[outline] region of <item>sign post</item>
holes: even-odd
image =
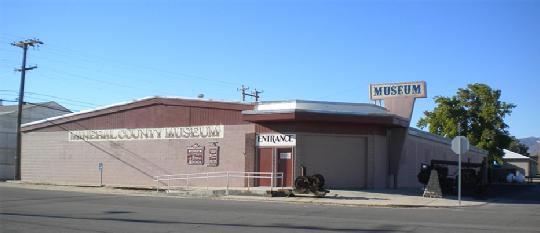
[[[103,181],[102,177],[103,179],[103,164],[101,161],[98,165],[98,168],[100,172],[100,186],[103,186],[102,179]]]
[[[454,153],[458,154],[458,198],[459,206],[461,206],[461,159],[461,155],[469,150],[469,143],[467,138],[463,136],[457,136],[452,140],[451,144],[451,148]]]

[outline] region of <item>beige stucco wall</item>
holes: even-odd
[[[152,176],[168,174],[207,172],[218,171],[245,171],[245,134],[254,132],[254,125],[225,125],[224,130],[224,138],[203,140],[195,139],[180,140],[176,139],[156,140],[108,141],[76,142],[68,142],[68,132],[31,132],[23,134],[22,163],[22,180],[33,182],[62,183],[96,185],[101,181],[97,163],[104,163],[103,181],[104,185],[125,186],[145,186],[149,187],[155,185]],[[205,146],[210,146],[210,142],[217,142],[220,147],[219,167],[208,167],[204,165],[187,165],[187,148],[195,143]],[[224,186],[226,180],[210,179],[210,186]],[[231,179],[232,186],[243,186],[243,179]],[[200,180],[189,185],[206,186],[206,180]],[[205,150],[205,161],[207,161],[208,150]],[[178,185],[184,185],[179,180]]]
[[[390,188],[390,177],[388,173],[388,169],[389,164],[388,159],[388,142],[386,136],[375,135],[368,141],[370,144],[370,148],[373,148],[374,152],[370,154],[374,158],[374,162],[372,171],[372,179],[373,183],[369,184],[370,185],[367,187],[379,189],[382,188]]]
[[[451,146],[449,142],[446,143],[438,140],[433,140],[409,134],[406,140],[404,150],[400,162],[398,175],[397,179],[398,187],[420,187],[423,185],[417,181],[417,175],[420,170],[420,165],[423,163],[430,164],[431,160],[439,160],[458,161],[458,156],[451,150]],[[482,157],[477,152],[468,152],[464,155],[462,155],[462,162],[467,162],[478,163],[482,162]],[[449,174],[453,174],[457,172],[457,166],[449,166]]]
[[[517,167],[523,169],[523,171],[519,171],[525,173],[522,175],[529,176],[530,176],[531,161],[527,159],[505,159],[504,161],[507,163]]]

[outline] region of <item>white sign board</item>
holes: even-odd
[[[256,146],[261,147],[270,146],[268,147],[287,146],[295,146],[296,144],[296,135],[294,134],[258,134],[256,137]]]
[[[68,141],[111,141],[134,140],[184,139],[196,139],[219,138],[223,138],[224,134],[224,125],[202,125],[200,126],[174,127],[162,128],[142,128],[120,129],[108,129],[92,130],[70,131],[68,133]]]
[[[463,136],[457,136],[452,140],[451,145],[451,147],[454,153],[458,154],[462,154],[466,153],[469,149],[469,143],[467,138]]]
[[[280,153],[279,155],[279,159],[291,159],[292,157],[292,153],[290,152],[286,152],[288,153]]]
[[[420,81],[418,82],[392,83],[382,84],[370,84],[370,96],[371,100],[377,100],[394,97],[406,97],[427,98],[426,85],[425,81]]]

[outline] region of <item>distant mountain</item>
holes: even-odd
[[[529,148],[528,153],[532,156],[537,155],[538,153],[538,145],[537,141],[540,141],[540,137],[526,137],[528,138],[523,138],[518,140],[523,144],[527,145]]]

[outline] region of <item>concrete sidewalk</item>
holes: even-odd
[[[241,190],[232,190],[229,196],[217,194],[215,193],[224,193],[223,190],[194,190],[168,194],[163,192],[156,192],[155,190],[133,189],[122,189],[111,187],[102,187],[63,185],[40,184],[34,184],[19,182],[0,182],[0,187],[4,186],[21,188],[47,190],[67,191],[91,193],[123,195],[140,196],[149,196],[179,198],[206,198],[226,200],[245,201],[277,202],[282,203],[312,204],[354,206],[402,207],[459,207],[456,197],[434,198],[426,198],[422,197],[422,190],[418,189],[393,189],[371,190],[330,190],[326,197],[322,198],[312,197],[308,195],[292,197],[271,197],[263,195],[259,192],[250,191],[253,195],[247,195]],[[486,204],[486,202],[464,197],[461,204],[462,207],[478,206]]]
[[[422,191],[418,189],[385,189],[383,190],[332,190],[323,198],[318,198],[307,195],[292,197],[275,197],[253,196],[223,196],[222,199],[239,200],[247,200],[273,202],[298,203],[306,203],[332,205],[359,206],[399,207],[459,207],[457,197],[433,198],[426,198],[422,197]],[[486,202],[469,198],[462,198],[461,207],[479,206],[486,204]]]

